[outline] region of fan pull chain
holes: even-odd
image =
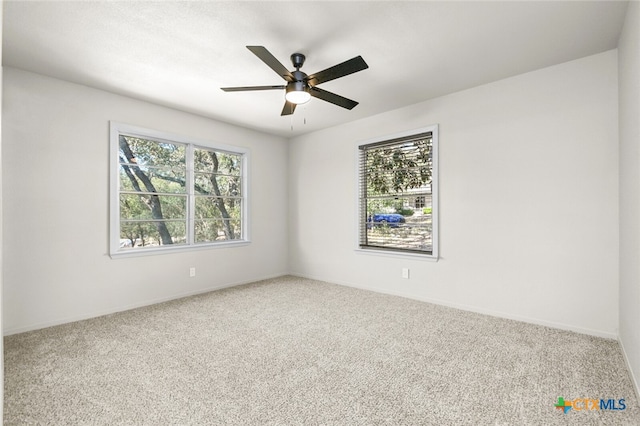
[[[300,108],[298,108],[298,110],[302,109],[303,117],[303,124],[305,125],[307,124],[306,115],[306,105],[305,105]],[[293,109],[292,112],[290,115],[290,131],[292,131],[294,130],[294,126],[293,121],[294,118]]]

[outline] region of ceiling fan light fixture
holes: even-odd
[[[311,99],[311,95],[308,90],[304,81],[296,81],[296,82],[292,82],[287,85],[286,90],[285,99],[289,102],[296,104],[303,104],[307,102]]]
[[[293,114],[297,105],[306,103],[313,97],[349,110],[353,109],[359,103],[352,100],[322,89],[318,88],[317,85],[361,71],[369,67],[362,57],[358,56],[313,74],[309,75],[300,70],[305,61],[305,56],[300,53],[291,54],[291,61],[296,71],[290,71],[263,46],[245,46],[265,64],[286,81],[287,85],[228,87],[220,88],[226,92],[268,90],[278,90],[285,89],[285,104],[280,115],[284,116]]]
[[[311,95],[308,92],[304,91],[290,91],[292,92],[288,92],[285,96],[286,100],[292,103],[297,104],[302,104],[306,103],[311,99]]]

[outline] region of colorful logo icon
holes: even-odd
[[[571,401],[565,401],[563,397],[558,397],[558,401],[554,406],[558,409],[562,409],[565,414],[572,409],[572,405]]]

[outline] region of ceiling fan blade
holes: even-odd
[[[352,100],[322,89],[315,87],[310,87],[309,92],[312,96],[334,104],[339,106],[350,110],[354,108],[359,103]]]
[[[297,105],[288,101],[285,101],[285,104],[281,113],[281,116],[284,116],[293,114],[295,110],[296,106]]]
[[[281,86],[258,86],[236,87],[228,87],[222,88],[220,89],[226,92],[243,91],[248,91],[269,90],[284,89],[287,87],[283,85],[279,85]]]
[[[294,80],[293,74],[280,62],[263,46],[247,46],[247,48],[285,80],[290,81]]]
[[[368,65],[360,55],[342,63],[310,75],[307,80],[310,85],[313,86],[335,79],[360,71],[368,68]]]

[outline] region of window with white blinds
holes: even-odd
[[[359,187],[360,207],[359,230],[359,245],[361,249],[419,254],[431,257],[437,257],[437,138],[437,126],[431,126],[406,136],[400,136],[365,144],[359,146]]]

